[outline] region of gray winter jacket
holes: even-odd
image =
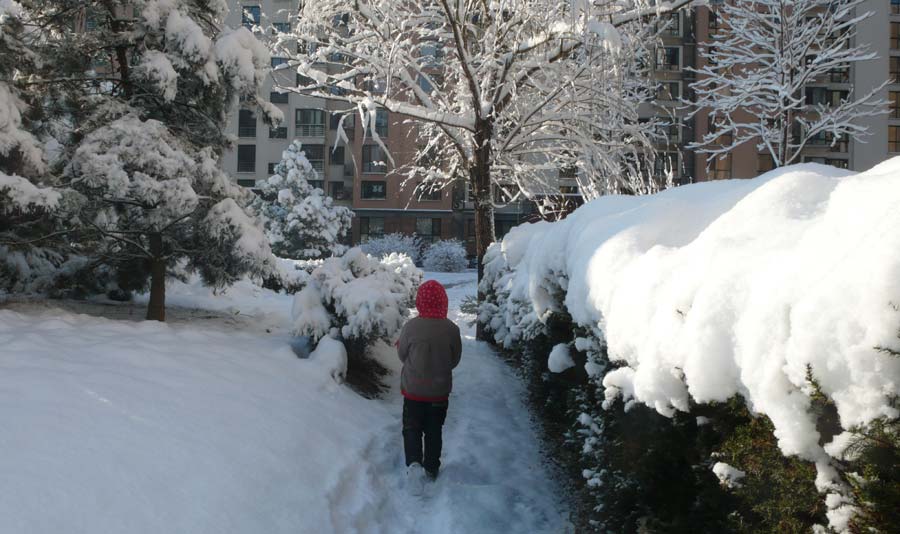
[[[447,400],[452,389],[452,371],[459,363],[461,356],[461,338],[459,329],[451,320],[443,319],[417,317],[408,321],[402,330],[397,345],[399,357],[403,364],[401,376],[401,386],[403,395],[408,399],[429,402],[437,402]]]

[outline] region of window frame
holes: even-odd
[[[387,200],[387,180],[360,180],[360,200]],[[373,193],[371,187],[377,187],[379,184],[383,191],[383,196],[379,197],[375,196],[369,196]]]

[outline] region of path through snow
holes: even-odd
[[[460,312],[460,304],[467,295],[474,296],[476,287],[474,273],[447,275],[429,273],[447,286],[450,305],[449,317],[460,326],[463,334],[463,358],[454,373],[454,388],[445,426],[441,476],[427,487],[423,498],[409,496],[404,485],[405,470],[401,434],[402,401],[398,392],[399,384],[394,384],[392,397],[384,402],[395,416],[393,421],[381,431],[369,447],[367,463],[344,473],[344,482],[334,489],[331,500],[333,521],[339,532],[448,534],[453,533],[562,533],[568,530],[557,487],[543,462],[533,423],[524,401],[524,388],[510,368],[497,357],[489,346],[474,339],[474,328],[467,325],[473,317]]]

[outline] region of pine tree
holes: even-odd
[[[294,140],[283,153],[281,162],[275,167],[275,174],[266,180],[256,183],[261,195],[252,205],[263,223],[273,251],[277,256],[294,259],[317,259],[343,253],[346,247],[339,242],[349,233],[352,213],[348,208],[334,205],[333,199],[318,188],[311,186],[309,182],[318,179],[318,175],[305,156],[300,141]]]
[[[35,0],[29,4],[29,17],[36,30],[35,49],[42,59],[31,83],[46,93],[38,111],[47,123],[61,124],[50,130],[64,147],[61,165],[66,184],[85,198],[83,209],[71,223],[80,231],[81,247],[96,265],[112,267],[122,289],[151,289],[147,319],[165,320],[165,278],[179,262],[200,273],[207,284],[218,286],[228,284],[244,273],[262,274],[271,268],[271,254],[261,229],[246,211],[253,195],[234,185],[218,167],[216,158],[229,141],[223,131],[228,110],[240,100],[261,107],[269,120],[280,120],[280,113],[258,95],[269,66],[268,50],[246,29],[222,28],[227,5],[219,0]]]
[[[42,289],[52,280],[52,275],[67,259],[64,242],[57,239],[63,235],[59,225],[61,208],[70,200],[69,196],[45,183],[47,168],[42,144],[33,133],[34,125],[28,120],[29,102],[35,96],[24,91],[16,82],[20,74],[33,69],[38,59],[25,40],[23,18],[26,13],[21,4],[10,0],[0,1],[0,290],[27,291]]]

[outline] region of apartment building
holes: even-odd
[[[891,114],[859,120],[874,134],[864,139],[841,139],[833,146],[830,134],[823,134],[802,152],[802,162],[815,162],[858,171],[865,170],[900,152],[900,0],[866,0],[859,9],[876,13],[859,25],[857,41],[865,40],[878,55],[878,59],[854,64],[848,69],[834,70],[825,77],[814,81],[805,87],[805,98],[809,103],[836,102],[850,94],[866,94],[889,77],[897,84],[883,91],[883,98],[891,101]],[[679,13],[685,29],[681,36],[662,37],[666,53],[657,53],[657,80],[664,81],[659,68],[662,62],[663,71],[680,78],[684,97],[691,100],[689,83],[694,80],[691,73],[683,71],[685,67],[704,64],[699,45],[712,42],[713,36],[722,30],[722,21],[717,8],[722,0]],[[747,143],[735,149],[728,156],[707,164],[707,154],[693,153],[683,148],[681,143],[682,182],[688,180],[699,181],[734,178],[750,178],[772,169],[772,160],[767,154],[759,152],[754,144]],[[701,114],[684,121],[678,134],[682,140],[701,139],[709,130],[709,117]],[[665,70],[674,60],[680,53],[680,67]],[[726,144],[731,139],[721,139]],[[890,144],[891,134],[895,142]]]

